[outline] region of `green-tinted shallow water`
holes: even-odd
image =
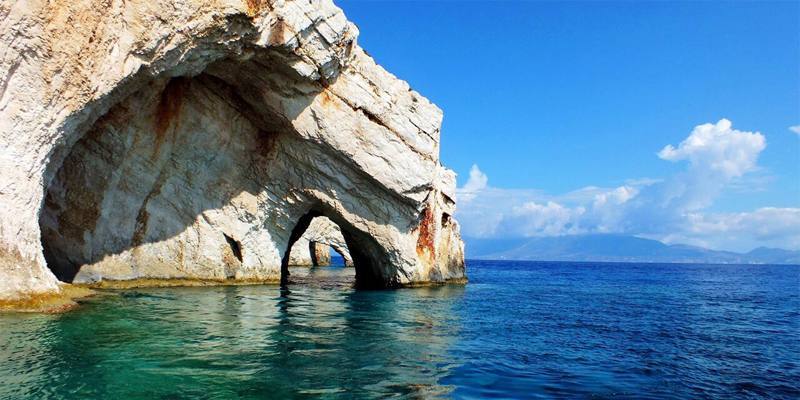
[[[452,286],[404,291],[355,291],[342,285],[352,274],[352,269],[315,270],[323,285],[295,285],[288,291],[272,286],[140,289],[96,297],[76,311],[60,315],[7,315],[0,317],[0,398],[142,398],[161,399],[206,398],[296,398],[338,394],[356,397],[381,397],[391,394],[418,394],[426,397],[449,392],[451,388],[436,384],[454,362],[446,353],[461,326],[452,309],[453,299],[462,295],[464,287]]]

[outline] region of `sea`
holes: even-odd
[[[164,288],[105,291],[83,302],[76,310],[61,314],[0,314],[0,399],[417,399],[440,398],[473,399],[497,398],[762,399],[800,399],[800,265],[726,265],[468,261],[469,284],[392,290],[354,290],[354,269],[342,267],[293,268],[289,285]]]

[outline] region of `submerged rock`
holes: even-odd
[[[288,273],[289,251],[315,217],[325,216],[338,225],[355,264],[357,284],[380,287],[464,279],[463,247],[454,215],[455,174],[439,164],[440,109],[379,66],[356,44],[357,30],[330,1],[287,1],[109,2],[80,1],[18,2],[0,4],[0,224],[0,300],[7,301],[61,290],[57,280],[94,282],[106,280],[175,279],[278,281]]]

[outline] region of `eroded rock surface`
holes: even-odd
[[[354,261],[358,284],[381,287],[464,279],[463,247],[454,215],[455,176],[438,162],[441,110],[376,64],[356,43],[357,30],[330,1],[113,1],[79,0],[46,2],[4,2],[0,4],[0,278],[0,300],[8,301],[60,290],[56,277],[83,282],[148,278],[276,281],[286,274],[291,245],[301,238],[314,217],[325,216],[338,225]]]

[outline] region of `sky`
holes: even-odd
[[[744,251],[761,246],[800,249],[800,2],[488,2],[442,1],[436,2],[336,1],[360,30],[359,43],[375,60],[444,110],[441,138],[441,162],[458,173],[458,216],[464,236],[490,238],[554,236],[569,234],[620,233],[723,250]]]

